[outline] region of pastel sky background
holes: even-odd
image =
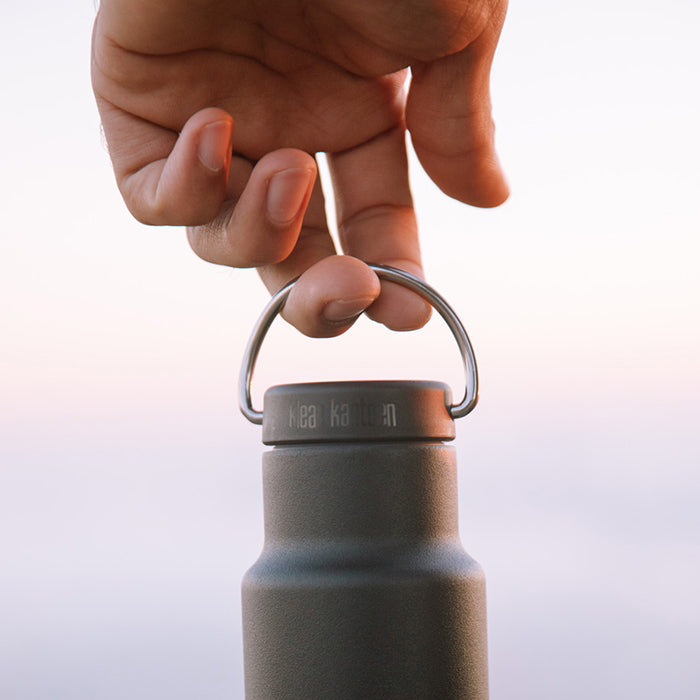
[[[499,150],[514,192],[507,205],[483,212],[449,201],[414,166],[413,178],[428,277],[460,314],[476,347],[482,378],[482,403],[458,428],[461,523],[465,547],[487,570],[492,700],[690,700],[700,697],[700,274],[700,78],[700,5],[694,0],[593,0],[586,2],[512,1],[492,77]],[[227,700],[242,698],[239,584],[261,546],[260,434],[237,413],[235,386],[240,357],[250,328],[267,297],[254,272],[213,267],[193,256],[180,229],[142,227],[127,214],[114,184],[89,86],[89,38],[94,9],[90,1],[5,0],[0,11],[0,566],[0,697],[4,700]],[[347,377],[414,377],[446,380],[460,392],[458,352],[438,320],[417,334],[392,334],[366,321],[339,341],[310,341],[277,324],[269,336],[255,381],[257,399],[269,383]]]

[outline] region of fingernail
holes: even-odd
[[[307,197],[314,173],[312,169],[298,168],[291,168],[276,173],[269,181],[267,196],[267,212],[270,219],[274,222],[280,224],[286,224],[297,218]]]
[[[223,120],[209,124],[201,131],[198,150],[198,156],[201,163],[207,168],[213,172],[219,172],[226,166],[231,154],[231,123],[227,121]]]
[[[326,320],[334,323],[349,322],[361,315],[374,300],[373,298],[357,298],[359,299],[341,300],[335,300],[328,303],[323,309],[323,316]]]

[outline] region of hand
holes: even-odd
[[[187,226],[192,249],[205,260],[237,267],[256,266],[271,292],[303,272],[286,305],[284,317],[308,335],[327,336],[343,332],[363,310],[392,329],[419,328],[429,317],[429,308],[417,296],[395,285],[384,285],[360,260],[389,264],[422,275],[416,223],[408,181],[405,130],[410,132],[416,153],[428,174],[447,195],[477,206],[498,206],[507,196],[507,188],[495,154],[489,92],[490,67],[505,14],[506,0],[286,0],[102,0],[94,28],[92,62],[93,85],[119,188],[130,211],[143,223]],[[340,239],[345,255],[337,256],[328,230],[314,154],[326,151],[333,182]],[[411,70],[410,89],[405,92],[408,66]]]

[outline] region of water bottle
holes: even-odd
[[[467,374],[467,390],[461,402],[453,405],[449,386],[434,381],[361,381],[291,384],[272,387],[265,392],[263,412],[253,408],[250,395],[252,372],[264,335],[287,297],[291,284],[273,297],[251,335],[241,371],[240,391],[242,412],[254,423],[261,423],[263,442],[271,448],[262,455],[265,535],[263,553],[243,577],[242,594],[245,691],[248,700],[488,700],[485,581],[481,566],[463,550],[458,531],[456,450],[446,443],[455,437],[454,420],[474,409],[478,395],[478,376],[471,343],[458,318],[436,291],[408,273],[372,264],[379,277],[412,288],[437,309],[455,334]]]

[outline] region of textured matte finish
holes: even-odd
[[[265,545],[260,557],[243,579],[243,616],[246,696],[248,700],[482,700],[488,699],[485,581],[480,566],[463,551],[458,534],[456,467],[454,449],[418,430],[418,441],[401,440],[284,444],[264,453]],[[415,382],[406,382],[405,401],[417,396]],[[265,420],[270,405],[265,399]],[[331,395],[338,385],[330,385]]]

